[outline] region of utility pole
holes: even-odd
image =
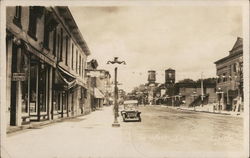
[[[203,106],[203,98],[204,94],[203,83],[203,71],[201,74],[201,106]]]
[[[120,125],[117,118],[118,117],[119,107],[117,100],[118,98],[118,94],[117,79],[117,68],[116,66],[114,70],[115,74],[115,79],[114,94],[114,124],[113,122],[112,127],[120,127]],[[114,60],[112,61],[108,61],[107,64],[124,64],[124,65],[126,64],[125,61],[118,61],[118,57],[114,57]]]

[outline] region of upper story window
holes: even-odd
[[[82,64],[81,59],[81,54],[79,57],[79,74],[81,75],[82,72],[81,71]]]
[[[56,40],[57,34],[57,30],[55,29],[53,33],[53,55],[56,56]]]
[[[237,63],[233,64],[233,72],[236,72],[237,67],[236,69],[236,64]]]
[[[50,46],[51,40],[50,40],[52,32],[53,32],[53,53],[55,56],[55,49],[56,45],[55,47],[56,37],[56,26],[58,25],[57,21],[53,18],[52,13],[50,11],[46,11],[45,15],[44,24],[44,43],[43,41],[44,46],[46,49],[50,49]]]
[[[20,6],[16,6],[15,9],[15,15],[13,21],[14,24],[21,28],[22,28],[21,21],[22,7]]]
[[[220,75],[217,79],[217,82],[220,83],[221,81],[221,77]]]
[[[43,13],[43,7],[35,6],[33,6],[29,8],[29,22],[28,33],[33,39],[37,40],[36,36],[37,28],[37,19],[41,17]]]
[[[76,73],[78,73],[78,50],[76,50]]]
[[[84,58],[82,58],[82,77],[84,77],[84,69],[85,67],[84,62]]]
[[[58,32],[57,37],[57,55],[59,62],[60,60],[60,34]]]
[[[68,54],[69,50],[68,52],[69,46],[69,39],[67,35],[66,38],[66,45],[65,58],[65,65],[68,65]]]
[[[223,82],[226,82],[227,80],[226,72],[225,74],[224,72],[222,78],[223,76]]]
[[[63,29],[61,27],[61,33],[60,46],[60,61],[62,61],[63,49]]]
[[[72,55],[71,58],[72,56],[71,61],[71,66],[73,71],[74,67],[74,44],[72,44],[72,53],[71,53]]]

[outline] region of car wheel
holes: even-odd
[[[123,122],[126,122],[126,118],[124,117],[126,117],[123,113],[122,118],[123,116]]]
[[[138,121],[141,122],[141,118],[140,116]]]

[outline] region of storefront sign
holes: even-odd
[[[26,74],[24,73],[12,73],[12,81],[25,81],[26,79]]]
[[[166,94],[166,90],[165,89],[161,89],[161,96],[162,96]]]
[[[87,76],[94,77],[102,77],[102,75],[100,71],[89,71],[88,73],[87,71]]]

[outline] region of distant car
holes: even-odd
[[[124,101],[123,108],[122,112],[121,110],[121,115],[123,118],[123,120],[124,122],[129,121],[137,121],[141,122],[141,115],[140,117],[141,112],[138,109],[138,101],[136,100],[126,100],[128,101]]]

